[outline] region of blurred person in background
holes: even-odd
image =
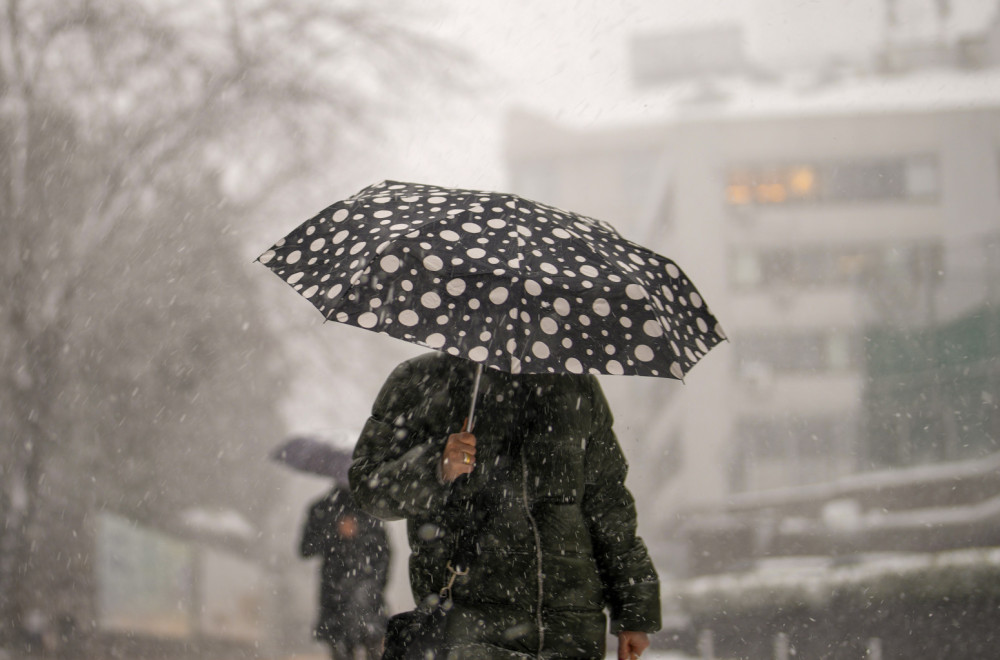
[[[319,616],[314,629],[315,638],[330,645],[332,660],[371,660],[380,657],[386,619],[384,600],[390,557],[388,541],[382,522],[361,511],[354,503],[347,488],[336,486],[325,496],[311,504],[301,538],[300,552],[303,557],[322,556]]]

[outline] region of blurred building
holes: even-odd
[[[513,191],[613,222],[628,237],[676,259],[699,288],[732,340],[701,362],[670,402],[651,402],[636,394],[633,409],[616,409],[616,419],[638,420],[650,460],[633,461],[632,472],[647,483],[667,526],[685,511],[722,506],[733,497],[782,488],[795,501],[797,488],[901,468],[976,459],[1000,449],[1000,95],[1000,19],[981,32],[942,43],[887,43],[861,64],[835,64],[807,71],[769,71],[744,61],[739,33],[731,28],[638,40],[633,50],[637,91],[633,106],[647,118],[649,107],[662,107],[662,119],[635,123],[626,117],[579,129],[521,112],[509,117],[507,159]],[[691,56],[686,77],[678,60]],[[620,385],[641,392],[642,383]],[[655,477],[675,469],[670,480]]]

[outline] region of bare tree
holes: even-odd
[[[351,134],[364,129],[372,110],[403,99],[410,85],[425,83],[457,55],[421,36],[406,6],[385,0],[215,0],[2,0],[0,26],[0,205],[3,233],[0,249],[0,397],[2,442],[0,451],[0,646],[22,622],[33,546],[46,539],[37,506],[47,487],[45,478],[56,466],[92,468],[105,452],[127,451],[136,434],[184,433],[183,423],[160,423],[155,404],[188,399],[218,377],[219,325],[189,322],[163,327],[164,315],[149,313],[156,305],[134,295],[139,285],[155,288],[147,298],[178,293],[177,282],[211,288],[204,278],[181,278],[196,262],[190,257],[149,251],[192,244],[163,242],[171,231],[192,230],[197,239],[226,244],[225,228],[264,199],[316,168]],[[239,163],[240,206],[220,206],[219,178]],[[144,444],[157,461],[191,465],[182,452],[158,451],[155,439]],[[84,506],[102,493],[82,494],[75,504]],[[144,345],[120,333],[146,332]],[[214,293],[193,299],[210,304]],[[132,286],[111,286],[125,278]]]

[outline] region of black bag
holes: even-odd
[[[447,630],[447,617],[452,608],[451,589],[457,577],[468,573],[467,563],[455,568],[450,561],[446,566],[450,574],[448,581],[433,604],[425,603],[413,610],[395,615],[388,619],[382,660],[433,660],[444,647]]]
[[[450,602],[441,601],[436,606],[419,608],[391,616],[387,623],[383,660],[432,660],[443,647],[446,629],[445,624]]]

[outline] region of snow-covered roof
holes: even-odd
[[[769,81],[742,76],[687,81],[660,88],[640,90],[620,101],[595,103],[591,112],[582,113],[570,122],[589,129],[611,128],[622,125],[649,122],[690,122],[891,113],[908,113],[1000,108],[1000,68],[968,70],[942,66],[895,74],[880,74],[873,72],[790,72]]]
[[[245,540],[249,540],[255,537],[257,532],[253,525],[240,513],[230,509],[209,509],[197,507],[185,510],[180,516],[182,522],[192,530],[222,536],[229,536]]]
[[[809,601],[820,601],[830,596],[834,587],[852,584],[868,583],[886,576],[895,576],[953,569],[1000,566],[1000,548],[977,548],[934,553],[875,553],[858,557],[851,564],[837,564],[835,559],[827,557],[795,557],[760,564],[757,570],[748,572],[720,574],[689,579],[671,585],[670,589],[684,599],[698,599],[723,594],[730,598],[751,597],[757,592],[774,601],[775,590],[784,588],[799,592]]]
[[[737,495],[731,498],[728,504],[732,509],[740,509],[773,506],[806,500],[827,500],[850,496],[863,491],[922,486],[937,483],[952,483],[965,479],[1000,473],[1000,451],[988,456],[980,458],[919,466],[881,470],[852,475],[828,482],[802,486],[751,492]]]
[[[708,114],[720,117],[851,114],[859,113],[906,112],[1000,107],[1000,69],[974,72],[966,72],[949,69],[936,69],[895,76],[868,76],[849,78],[823,83],[807,78],[797,80],[793,78],[772,87],[754,88],[744,85],[734,91],[733,97],[714,108],[706,108]]]

